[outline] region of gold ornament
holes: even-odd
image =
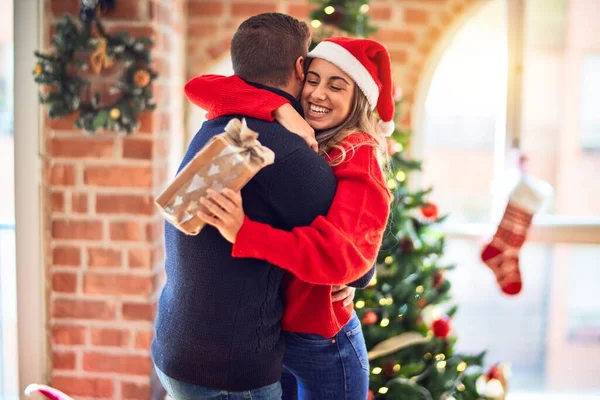
[[[108,57],[106,53],[107,45],[107,40],[104,38],[100,38],[96,51],[93,52],[90,57],[90,65],[92,69],[96,74],[100,74],[103,68],[109,68],[113,66],[113,61]]]
[[[116,120],[120,117],[121,113],[119,109],[117,108],[113,108],[112,110],[111,108],[109,115],[111,119]]]
[[[42,65],[38,63],[35,67],[33,72],[35,76],[39,76],[43,71],[43,67]]]
[[[140,70],[136,71],[133,78],[134,82],[138,87],[143,88],[147,86],[150,82],[150,74],[145,70]]]
[[[57,88],[55,85],[42,85],[39,90],[40,94],[45,97],[51,94],[56,92]]]

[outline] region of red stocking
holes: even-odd
[[[484,263],[491,268],[495,275],[498,283],[505,294],[512,295],[518,294],[522,288],[522,282],[519,261],[519,252],[524,243],[532,221],[533,216],[543,201],[548,188],[547,184],[525,176],[512,192],[504,214],[497,230],[491,241],[484,248],[481,257]]]

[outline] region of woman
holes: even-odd
[[[367,395],[369,371],[366,349],[359,321],[351,305],[332,301],[332,286],[351,282],[364,275],[375,262],[389,213],[390,198],[382,168],[385,145],[385,134],[393,130],[393,122],[385,122],[377,128],[373,111],[376,107],[382,121],[392,121],[393,107],[390,56],[380,43],[367,39],[331,38],[320,43],[309,55],[301,101],[308,124],[317,131],[318,152],[327,158],[338,181],[337,192],[327,217],[319,217],[308,227],[297,228],[289,233],[245,218],[240,195],[229,190],[209,193],[210,197],[201,200],[213,215],[200,214],[201,218],[216,228],[233,244],[232,256],[264,259],[292,273],[284,283],[286,306],[282,324],[286,334],[286,353],[284,363],[287,372],[297,380],[297,388],[288,387],[289,375],[283,378],[285,398],[293,398],[295,394],[304,399],[365,399]],[[255,118],[272,120],[274,111],[287,127],[297,116],[286,114],[285,99],[246,84],[237,77],[223,78],[208,76],[193,79],[186,86],[186,94],[191,101],[208,110],[210,117],[218,117],[231,111],[219,109],[220,100],[209,104],[204,99],[214,99],[216,93],[231,94],[234,90],[239,106],[236,112]],[[353,246],[336,246],[351,241]]]

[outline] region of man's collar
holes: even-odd
[[[243,80],[248,84],[257,88],[270,91],[285,98],[289,100],[291,104],[298,113],[304,118],[304,113],[300,102],[294,97],[290,94],[280,89],[264,85],[257,83]]]

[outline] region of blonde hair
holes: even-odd
[[[366,97],[359,88],[355,84],[351,109],[347,118],[339,125],[319,133],[317,137],[317,141],[319,145],[319,154],[325,157],[331,166],[338,165],[346,161],[349,152],[354,152],[356,148],[365,145],[371,146],[376,149],[380,167],[385,170],[384,165],[388,162],[387,153],[387,143],[384,136],[377,127],[377,123],[376,118]],[[341,143],[350,135],[363,132],[369,135],[373,140],[350,146]],[[327,154],[334,149],[338,149],[340,154],[332,158]]]

